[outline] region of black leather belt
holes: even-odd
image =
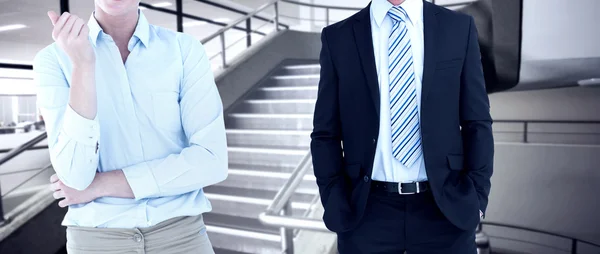
[[[424,192],[429,190],[429,184],[427,181],[423,182],[401,183],[401,184],[394,182],[385,182],[377,181],[373,180],[371,186],[374,189],[387,192],[395,193],[410,194],[414,194]],[[399,190],[399,185],[401,189]]]

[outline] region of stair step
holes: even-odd
[[[271,114],[313,114],[315,106],[316,99],[280,99],[253,99],[247,100],[241,103],[234,108],[231,112],[238,113],[248,113]]]
[[[205,193],[206,193],[235,196],[247,197],[272,200],[276,196],[277,191],[273,191],[256,189],[250,190],[242,188],[229,187],[225,186],[214,185],[212,186],[208,186],[203,189]],[[291,199],[293,202],[297,202],[310,203],[315,197],[315,195],[307,194],[298,194],[293,195]]]
[[[281,237],[277,234],[268,234],[244,230],[236,229],[213,225],[205,217],[205,221],[209,238],[214,248],[223,249],[230,251],[245,253],[276,254],[281,254]]]
[[[310,143],[310,131],[278,130],[257,130],[247,129],[249,130],[241,129],[229,129],[226,131],[227,135],[227,142],[229,146],[256,146],[268,148],[275,146],[283,148],[303,150],[308,150]]]
[[[265,86],[268,87],[291,86],[317,86],[319,82],[320,75],[316,74],[310,74],[308,75],[291,75],[273,76],[265,82]]]
[[[11,172],[7,174],[0,176],[0,193],[2,193],[2,207],[5,214],[13,210],[23,202],[42,190],[48,188],[50,176],[55,173],[50,167],[45,169],[28,170]],[[24,185],[17,187],[20,184],[27,180],[30,179]]]
[[[206,197],[210,200],[213,208],[212,213],[221,214],[232,216],[250,218],[258,218],[261,213],[265,212],[266,208],[271,204],[273,198],[267,199],[258,198],[242,196],[236,196],[217,194],[209,193],[205,193]],[[295,216],[302,216],[310,209],[311,205],[310,203],[302,202],[296,202],[292,201],[292,214]],[[252,192],[252,190],[248,190],[248,192]]]
[[[234,229],[255,232],[259,233],[268,234],[279,235],[279,228],[262,224],[257,217],[255,218],[250,218],[214,213],[205,213],[203,215],[204,221],[206,225],[216,226],[224,228]]]
[[[304,99],[317,100],[318,86],[314,85],[308,86],[270,86],[258,88],[250,94],[249,98],[252,99]]]
[[[229,169],[229,174],[226,180],[216,185],[219,186],[252,189],[259,189],[271,191],[279,191],[289,178],[291,173],[270,172],[239,169]],[[297,193],[309,194],[318,195],[318,188],[313,174],[312,172],[306,174],[303,181],[297,189]]]
[[[229,169],[242,169],[255,171],[274,172],[290,173],[298,166],[296,165],[261,165],[241,164],[229,163]]]
[[[18,206],[39,192],[48,188],[48,183],[43,185],[35,186],[27,188],[20,188],[16,190],[8,195],[2,197],[2,207],[5,214],[7,214],[11,212]]]
[[[232,129],[249,129],[292,130],[312,130],[313,126],[312,122],[313,118],[313,114],[257,114],[236,113],[230,114],[226,117],[225,122],[226,127]]]
[[[218,248],[213,248],[215,253],[216,254],[248,254],[244,252],[241,252],[230,250]]]
[[[228,152],[229,163],[235,164],[252,165],[278,166],[289,167],[297,166],[300,161],[308,152],[306,149],[291,149],[269,148],[232,147],[228,147],[229,154]]]
[[[307,64],[305,65],[294,65],[286,66],[278,70],[278,71],[274,74],[279,76],[282,75],[300,75],[315,74],[319,74],[321,69],[319,64]]]
[[[45,169],[39,168],[40,169],[28,170],[14,171],[0,175],[0,190],[3,195],[17,187],[20,184],[26,181],[28,182],[24,185],[19,187],[19,189],[23,189],[37,186],[50,184],[49,183],[50,176],[55,172],[50,168]]]

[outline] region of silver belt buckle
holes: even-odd
[[[420,193],[420,191],[419,182],[415,182],[416,186],[416,193]]]

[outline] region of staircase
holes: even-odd
[[[225,122],[227,133],[229,156],[229,177],[223,182],[203,189],[213,205],[213,212],[204,214],[209,236],[217,254],[226,253],[281,253],[280,229],[262,225],[258,219],[258,215],[263,212],[303,157],[308,151],[312,126],[312,116],[316,100],[320,66],[314,62],[288,62],[269,74],[243,97],[225,112]],[[308,211],[313,203],[318,192],[314,176],[310,174],[305,176],[304,181],[292,200],[293,215],[302,215]]]

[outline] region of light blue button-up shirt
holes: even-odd
[[[128,47],[131,53],[124,64],[114,40],[102,30],[92,14],[88,23],[90,40],[96,53],[96,85],[98,106],[96,119],[89,120],[76,113],[69,105],[69,88],[71,83],[72,67],[68,56],[54,43],[39,52],[34,61],[35,78],[38,88],[38,105],[46,122],[51,161],[57,174],[64,184],[76,189],[86,189],[93,180],[96,173],[122,169],[136,199],[103,197],[89,203],[71,206],[62,224],[89,227],[128,228],[151,226],[173,217],[197,215],[211,210],[211,206],[201,188],[223,181],[227,175],[227,152],[222,103],[216,87],[208,58],[202,45],[192,36],[172,31],[149,24],[144,15],[140,12],[138,23]]]

